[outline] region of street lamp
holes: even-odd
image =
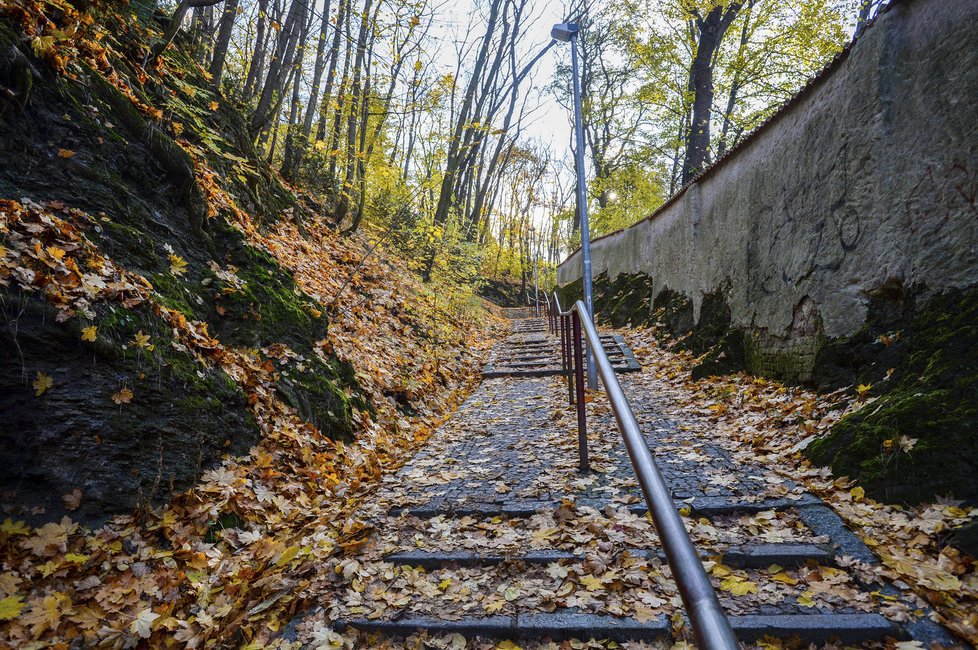
[[[529,228],[532,256],[533,254],[534,272],[535,302],[535,317],[540,318],[539,291],[539,281],[538,277],[539,261],[539,255],[538,244],[535,237],[536,233],[535,227],[531,225]]]
[[[592,270],[584,161],[584,143],[580,80],[578,57],[578,37],[581,27],[576,23],[560,23],[554,25],[551,32],[551,37],[556,40],[571,43],[576,153],[577,191],[577,202],[580,219],[584,301],[589,317],[594,320],[593,301]],[[590,345],[587,345],[587,370],[588,384],[591,389],[597,389],[597,375],[593,352]]]

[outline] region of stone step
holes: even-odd
[[[517,555],[485,555],[470,551],[410,551],[395,553],[384,557],[385,561],[395,564],[423,567],[427,569],[439,568],[453,565],[463,567],[492,566],[508,562],[532,564],[547,564],[563,561],[574,563],[583,560],[582,556],[566,551],[555,549],[529,550]],[[795,567],[804,565],[811,560],[823,565],[833,564],[835,553],[829,545],[789,543],[769,543],[731,546],[721,555],[723,564],[737,568],[766,568],[774,564],[784,567]],[[648,558],[654,556],[665,562],[665,552],[661,549],[628,549],[627,552],[634,556]]]
[[[442,516],[459,517],[465,516],[480,517],[490,517],[501,516],[513,518],[530,518],[539,512],[556,511],[562,504],[549,501],[516,501],[502,504],[486,503],[470,503],[456,505],[452,503],[442,502],[407,508],[396,508],[389,511],[393,517],[405,513],[419,518],[426,519]],[[711,518],[734,514],[761,512],[767,510],[781,510],[819,504],[823,503],[811,494],[804,494],[800,499],[765,499],[755,502],[745,502],[724,497],[698,497],[689,502],[675,501],[676,509],[690,508],[692,516]],[[599,501],[579,500],[576,505],[593,507],[601,512],[610,503]],[[638,503],[627,506],[629,512],[641,516],[647,514],[648,510],[644,503]],[[617,508],[621,504],[610,504]]]
[[[405,637],[423,631],[434,633],[456,633],[469,638],[482,637],[509,639],[526,639],[549,638],[553,640],[576,639],[611,639],[617,641],[657,640],[670,635],[670,623],[663,614],[644,623],[630,617],[618,617],[558,610],[552,613],[533,613],[508,616],[466,617],[456,620],[406,615],[396,620],[351,619],[339,622],[338,627],[349,627],[368,632],[378,632],[397,637]],[[779,638],[798,637],[807,643],[821,643],[836,639],[844,643],[855,643],[891,637],[903,637],[902,631],[879,614],[848,614],[744,615],[728,617],[739,640],[749,642],[768,636]]]

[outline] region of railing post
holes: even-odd
[[[572,328],[575,374],[576,403],[578,426],[580,470],[584,472],[589,471],[589,465],[587,439],[586,408],[584,389],[584,376],[583,345],[580,315],[576,309],[572,315]]]
[[[571,345],[571,319],[570,315],[564,315],[562,318],[563,347],[565,351],[566,377],[568,392],[568,405],[575,405],[574,396],[575,392],[574,387],[574,376],[573,353]]]

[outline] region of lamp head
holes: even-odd
[[[556,40],[567,42],[569,41],[579,33],[580,27],[578,23],[559,23],[554,25],[551,31],[551,37]]]

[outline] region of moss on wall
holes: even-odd
[[[816,305],[805,298],[795,308],[795,320],[787,337],[733,328],[723,287],[703,297],[699,317],[694,323],[692,302],[686,296],[666,288],[653,295],[651,278],[640,274],[622,274],[610,281],[603,273],[594,280],[597,319],[614,326],[656,325],[669,342],[700,356],[699,363],[690,370],[694,379],[746,369],[760,375],[808,384],[825,391],[860,384],[872,385],[871,393],[879,399],[838,423],[827,437],[812,444],[807,453],[817,463],[830,465],[837,474],[857,478],[870,495],[885,501],[915,503],[946,494],[978,503],[978,345],[978,288],[945,292],[921,304],[918,291],[909,291],[897,283],[888,283],[870,293],[867,323],[848,338],[828,339],[822,333]],[[580,280],[557,290],[565,306],[582,295]],[[909,452],[901,450],[900,437],[918,440]]]
[[[814,442],[807,454],[816,463],[830,464],[836,473],[858,478],[869,494],[886,501],[915,503],[946,494],[978,503],[978,328],[978,289],[948,291],[935,297],[917,310],[909,298],[902,303],[909,313],[900,325],[889,312],[871,314],[871,320],[855,335],[833,343],[823,356],[838,359],[840,351],[851,350],[853,359],[865,361],[872,354],[867,348],[878,348],[875,361],[851,368],[858,381],[872,385],[870,391],[877,399],[838,423],[826,438]],[[900,438],[918,440],[909,452],[901,450]]]

